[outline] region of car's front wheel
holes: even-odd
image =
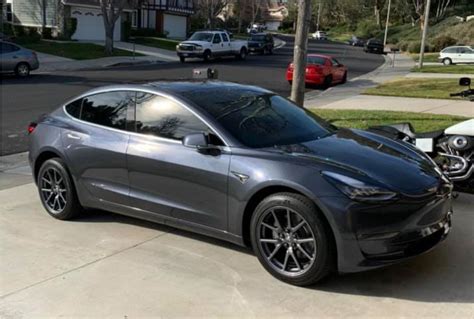
[[[265,269],[278,279],[294,285],[305,286],[313,284],[320,280],[330,273],[334,266],[334,255],[330,232],[313,202],[302,195],[290,193],[277,193],[266,198],[257,206],[251,220],[251,240],[254,251]]]
[[[20,77],[25,77],[29,76],[30,72],[30,68],[28,64],[22,62],[17,65],[15,69],[15,74]]]
[[[64,162],[59,158],[53,158],[44,162],[40,167],[37,178],[37,184],[41,201],[44,207],[50,215],[57,219],[64,220],[72,219],[81,213],[83,209],[82,208],[77,197],[73,183],[68,173]]]
[[[443,59],[443,64],[446,65],[450,65],[452,64],[452,60],[450,58],[447,58]]]

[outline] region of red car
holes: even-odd
[[[332,84],[337,83],[345,83],[347,79],[347,67],[340,63],[334,58],[330,56],[315,54],[309,54],[307,57],[307,62],[305,78],[306,84],[321,85],[328,87]],[[290,63],[287,69],[286,77],[291,85],[293,78],[293,63]]]

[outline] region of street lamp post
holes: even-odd
[[[385,28],[384,41],[384,48],[386,45],[387,41],[388,29],[390,14],[391,4],[391,0],[389,0],[388,5],[387,15]]]

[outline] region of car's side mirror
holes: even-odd
[[[182,144],[187,147],[199,149],[198,150],[208,149],[209,147],[208,140],[207,136],[203,133],[193,133],[185,136],[184,137],[182,141]]]
[[[462,86],[470,86],[471,84],[471,79],[467,77],[463,77],[459,79],[459,85]]]

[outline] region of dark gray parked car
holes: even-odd
[[[103,209],[202,233],[242,245],[251,245],[263,266],[277,278],[296,285],[307,285],[318,281],[331,271],[354,272],[390,264],[414,256],[431,249],[446,237],[450,227],[452,185],[427,156],[407,143],[400,143],[365,131],[337,128],[279,96],[264,89],[222,82],[207,81],[200,83],[153,83],[146,85],[124,85],[95,89],[73,99],[55,111],[29,126],[30,138],[29,158],[42,202],[49,214],[58,219],[68,219],[77,216],[83,207]]]
[[[31,70],[39,69],[39,62],[36,54],[33,50],[26,49],[16,44],[4,41],[0,41],[0,73],[14,73],[18,76],[25,77],[29,75]]]

